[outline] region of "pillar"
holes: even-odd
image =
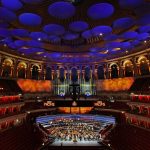
[[[32,74],[32,70],[31,65],[30,63],[27,64],[26,73],[26,78],[31,79]]]
[[[110,69],[107,63],[106,66],[105,73],[106,79],[110,79],[111,77],[111,67]]]
[[[140,72],[139,73],[139,68],[140,64],[136,63],[136,58],[134,58],[136,57],[132,58],[133,66],[133,74],[134,76],[138,76]]]
[[[16,60],[15,59],[13,66],[12,65],[11,70],[12,74],[11,72],[13,78],[17,78],[18,76],[17,77],[18,72],[17,74],[18,70],[18,67],[17,69],[18,65],[18,61]]]
[[[118,66],[118,77],[122,78],[123,77],[125,76],[125,68],[126,67],[122,66],[122,62],[120,60],[118,63],[119,68]]]
[[[2,62],[3,64],[2,59],[2,55],[0,55],[0,76],[2,76]]]

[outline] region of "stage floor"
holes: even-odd
[[[58,140],[56,141],[52,144],[50,145],[53,146],[100,146],[100,144],[96,141],[84,141],[84,140],[76,142],[70,141],[62,141]]]

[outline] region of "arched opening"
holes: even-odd
[[[64,68],[60,68],[60,76],[59,77],[61,82],[64,82]]]
[[[133,75],[133,66],[131,62],[132,61],[129,61],[125,63],[125,77],[132,77]]]
[[[5,59],[3,63],[2,72],[2,77],[11,77],[12,75],[12,71],[13,61],[9,59]]]
[[[52,69],[49,67],[47,67],[46,70],[46,74],[45,79],[48,80],[52,80]]]
[[[111,78],[118,78],[118,66],[115,64],[114,63],[111,67]]]
[[[98,79],[104,79],[104,67],[103,66],[99,66],[97,71]]]
[[[77,82],[78,78],[77,69],[76,68],[72,68],[71,73],[71,79],[73,82]]]
[[[32,79],[38,80],[39,78],[39,74],[38,70],[39,70],[38,66],[35,66],[35,64],[32,68]]]
[[[18,65],[18,78],[26,78],[26,68],[27,66],[24,62],[20,62]]]
[[[85,69],[85,73],[84,77],[86,82],[88,82],[90,79],[90,67],[86,67]]]
[[[146,58],[142,58],[142,60],[141,58],[139,62],[140,64],[140,71],[141,75],[149,75],[149,66]]]

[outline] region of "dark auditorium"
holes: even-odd
[[[0,150],[150,150],[150,0],[0,0]]]

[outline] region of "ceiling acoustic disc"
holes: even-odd
[[[67,2],[56,2],[52,4],[48,7],[48,13],[52,16],[59,19],[66,19],[72,17],[75,13],[75,8],[71,3]]]
[[[87,12],[87,14],[91,19],[95,20],[107,18],[111,16],[111,14],[112,16],[114,12],[114,8],[113,5],[112,5],[108,3],[97,3],[99,4],[95,4],[90,7]]]
[[[20,15],[19,16],[19,20],[21,24],[28,26],[33,26],[31,27],[38,26],[41,24],[42,20],[42,19],[39,15],[32,13],[24,13]]]
[[[71,30],[75,32],[81,32],[86,30],[90,27],[89,26],[86,22],[82,21],[76,21],[69,24],[70,31]]]

